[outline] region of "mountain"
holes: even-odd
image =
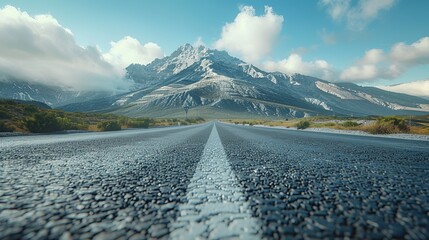
[[[53,109],[50,106],[44,103],[36,101],[29,101],[13,99],[11,100],[0,100],[0,102],[5,102],[3,101],[9,102],[13,102],[21,104],[32,105],[37,107],[41,109]]]
[[[394,93],[371,87],[363,87],[350,83],[333,83],[313,77],[296,74],[291,76],[277,72],[267,72],[229,55],[224,51],[212,50],[202,46],[196,47],[187,44],[182,46],[170,55],[164,58],[155,60],[147,65],[132,64],[127,69],[127,77],[143,87],[129,93],[63,106],[63,109],[73,111],[91,111],[108,112],[133,116],[172,117],[183,114],[183,107],[190,107],[190,115],[206,117],[253,117],[258,116],[301,117],[311,115],[388,115],[411,114],[427,114],[429,110],[429,100],[398,93]]]
[[[63,105],[75,103],[88,101],[114,95],[110,92],[76,91],[65,90],[59,87],[49,86],[41,84],[30,83],[26,81],[13,79],[13,80],[10,79],[6,81],[0,81],[0,99],[9,99],[27,101],[34,101],[41,102],[50,106],[51,107],[57,107]]]

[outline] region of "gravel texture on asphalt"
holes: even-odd
[[[217,124],[217,128],[231,165],[237,176],[253,211],[253,216],[260,218],[264,238],[328,238],[403,239],[427,239],[429,235],[429,143],[425,141],[416,141],[295,131]]]
[[[33,136],[29,139],[0,139],[0,239],[125,239],[162,238],[168,236],[170,223],[175,221],[179,204],[185,201],[186,189],[200,159],[212,127],[210,124],[194,127],[176,128],[154,131],[149,130],[99,134],[69,135],[70,142],[67,137],[54,135],[46,136]],[[59,136],[59,143],[55,142]]]
[[[300,239],[310,238],[417,239],[427,239],[429,235],[429,142],[311,132],[237,126],[219,123],[209,123],[194,126],[101,133],[85,133],[62,135],[43,135],[0,138],[0,239],[180,239],[197,237],[218,239],[235,238],[283,239],[288,237]]]

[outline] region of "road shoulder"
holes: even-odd
[[[326,133],[346,135],[360,136],[364,136],[384,138],[404,139],[406,140],[429,141],[429,135],[407,134],[380,134],[376,135],[368,133],[362,131],[344,130],[325,128],[306,128],[308,129],[298,130],[299,129],[293,127],[289,128],[280,126],[256,125],[253,125],[253,127],[267,128],[287,130],[294,131],[317,132]],[[247,126],[251,126],[249,125],[235,124],[226,122],[222,122],[222,123],[235,125]]]

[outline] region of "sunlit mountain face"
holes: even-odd
[[[278,72],[267,72],[230,55],[224,51],[213,50],[203,46],[195,47],[187,44],[180,47],[169,56],[155,60],[151,63],[146,65],[133,64],[127,67],[127,77],[134,82],[140,89],[123,94],[81,103],[64,106],[66,110],[104,111],[133,116],[171,116],[182,111],[185,106],[195,110],[199,109],[202,116],[247,115],[283,117],[301,117],[315,115],[386,115],[411,113],[416,114],[423,114],[429,111],[429,101],[420,98],[402,94],[394,93],[370,87],[363,87],[350,83],[333,83],[313,77],[297,74],[289,75]]]

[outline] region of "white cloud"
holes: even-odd
[[[340,79],[344,81],[359,82],[369,82],[381,79],[392,79],[399,76],[414,66],[425,64],[429,64],[429,37],[425,37],[409,45],[402,43],[395,44],[388,54],[384,53],[382,49],[372,49],[366,52],[362,59],[360,60],[354,65],[344,70],[340,75]]]
[[[412,95],[424,97],[429,97],[429,79],[425,80],[417,81],[406,83],[390,86],[380,86],[377,88],[380,88],[384,90]]]
[[[385,11],[391,8],[397,0],[358,0],[357,3],[352,5],[350,0],[320,0],[319,4],[327,8],[327,11],[333,20],[338,21],[346,21],[347,25],[349,29],[354,30],[360,31],[364,29],[367,24],[375,19],[379,16],[380,12]]]
[[[320,4],[323,6],[327,7],[328,14],[335,20],[339,20],[346,16],[350,8],[350,0],[320,0],[319,3]]]
[[[6,6],[0,9],[0,80],[14,79],[77,90],[109,90],[126,89],[130,87],[131,82],[123,77],[123,72],[116,70],[128,62],[137,62],[146,63],[155,57],[160,55],[160,49],[155,43],[148,43],[143,46],[135,39],[127,37],[116,43],[112,43],[112,49],[104,57],[98,48],[89,46],[83,47],[77,44],[71,31],[60,25],[52,15],[39,15],[33,16],[12,6]]]
[[[380,11],[385,10],[387,10],[392,7],[395,2],[395,0],[362,0],[360,1],[359,2],[359,14],[361,18],[366,19],[372,19],[377,17]]]
[[[410,65],[421,64],[429,64],[429,37],[425,37],[409,45],[401,42],[395,45],[392,49],[391,53],[391,57],[392,61],[399,63]]]
[[[103,60],[98,49],[94,47],[82,47],[76,44],[72,32],[60,25],[56,19],[49,15],[38,15],[33,17],[22,11],[12,6],[7,6],[0,10],[0,78],[5,79],[14,78],[39,83],[64,87],[78,90],[85,89],[111,90],[118,88],[127,87],[127,83],[116,74],[111,65]]]
[[[214,46],[216,49],[225,50],[233,54],[237,54],[245,60],[252,63],[256,63],[263,57],[267,56],[271,51],[278,37],[282,27],[283,21],[283,17],[274,13],[272,8],[267,6],[265,8],[265,14],[261,16],[255,16],[255,9],[251,6],[244,6],[240,8],[240,12],[236,17],[232,23],[228,23],[223,27],[220,39],[215,42]]]
[[[299,54],[291,53],[288,58],[277,62],[273,61],[267,61],[263,64],[263,68],[268,71],[277,71],[291,75],[291,74],[298,73],[312,76],[328,80],[335,80],[335,72],[332,67],[327,61],[323,60],[318,60],[307,62],[303,61],[302,57]]]
[[[367,51],[362,59],[358,61],[356,65],[348,68],[343,71],[340,76],[340,79],[345,80],[352,80],[356,82],[362,81],[366,81],[369,79],[374,79],[379,77],[381,73],[377,66],[377,64],[381,63],[385,58],[383,50],[379,49],[372,49]]]
[[[155,59],[164,57],[164,54],[162,50],[156,43],[150,42],[143,45],[136,39],[129,36],[127,36],[117,42],[111,42],[111,48],[108,53],[103,54],[104,59],[116,67],[120,72],[125,70],[124,69],[132,63],[136,63],[145,65],[151,62]]]
[[[376,64],[382,62],[385,58],[383,50],[379,49],[372,49],[368,51],[367,51],[364,56],[360,63],[364,65],[367,64]]]
[[[347,81],[353,80],[351,81],[356,82],[364,82],[368,81],[372,79],[377,79],[379,75],[380,74],[378,68],[377,70],[377,66],[369,64],[365,64],[363,65],[353,66],[343,71],[340,76],[340,79]]]

